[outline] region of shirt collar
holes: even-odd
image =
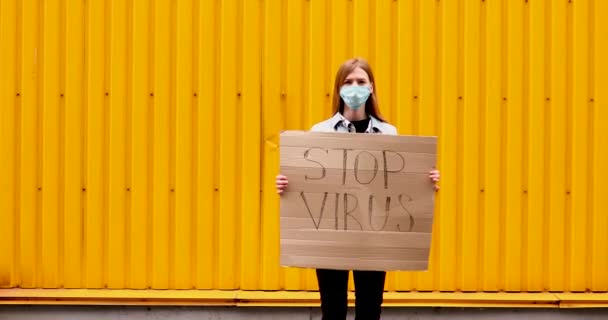
[[[336,112],[334,116],[331,119],[331,125],[334,130],[338,130],[336,129],[340,126],[344,126],[347,130],[352,125],[350,121],[345,118],[340,112]],[[380,121],[373,116],[369,115],[370,120],[367,128],[366,133],[383,133],[377,125]]]

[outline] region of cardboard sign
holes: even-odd
[[[281,251],[280,262],[284,266],[323,268],[349,270],[426,270],[428,266],[434,207],[434,185],[427,174],[436,164],[436,137],[396,136],[372,134],[328,133],[287,131],[280,134],[281,174],[288,176],[289,185],[281,196]]]

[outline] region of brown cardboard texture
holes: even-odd
[[[326,133],[295,131],[281,132],[280,145],[281,173],[288,177],[289,184],[281,196],[280,232],[281,265],[285,266],[356,270],[427,270],[430,249],[434,207],[434,185],[427,175],[436,163],[436,137],[396,136],[373,134]]]

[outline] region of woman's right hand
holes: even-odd
[[[276,176],[276,183],[277,193],[280,194],[281,194],[288,185],[288,180],[286,176],[280,174]]]

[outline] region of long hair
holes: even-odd
[[[333,100],[333,105],[334,113],[339,112],[342,114],[344,111],[344,102],[340,96],[340,89],[344,84],[346,77],[358,67],[362,69],[366,72],[373,87],[373,91],[365,104],[365,110],[366,114],[370,115],[381,121],[386,122],[381,115],[379,111],[378,105],[377,90],[373,73],[370,66],[366,60],[361,58],[354,58],[346,61],[341,65],[336,74],[335,80]]]

